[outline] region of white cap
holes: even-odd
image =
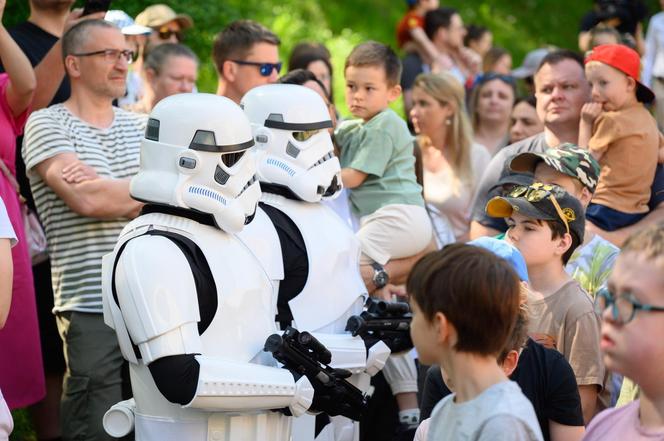
[[[551,51],[546,48],[538,48],[527,53],[521,66],[517,68],[512,71],[512,76],[521,79],[526,78],[532,76],[537,70],[544,57]]]
[[[121,10],[110,10],[106,12],[104,19],[118,26],[124,35],[147,35],[152,33],[152,29],[148,27],[135,24],[134,20],[126,13]]]

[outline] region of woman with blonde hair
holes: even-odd
[[[422,151],[424,191],[425,200],[436,208],[449,219],[457,241],[467,241],[468,237],[473,196],[482,174],[490,160],[490,156],[485,147],[474,142],[472,128],[466,113],[464,88],[455,77],[447,73],[419,75],[414,82],[413,91],[413,106],[410,115],[418,135],[418,142]]]

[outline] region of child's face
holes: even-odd
[[[578,180],[568,175],[558,171],[550,166],[543,162],[537,164],[534,175],[535,182],[541,182],[547,184],[552,184],[560,186],[571,195],[580,200],[585,209],[589,202],[589,198],[585,195],[583,191],[579,189]]]
[[[427,11],[431,11],[439,8],[439,0],[420,0],[418,4],[423,10]]]
[[[642,386],[652,382],[658,383],[661,379],[661,369],[664,364],[664,313],[660,312],[636,311],[633,319],[627,323],[621,324],[613,320],[609,307],[602,314],[601,340],[600,344],[607,368],[629,377]],[[646,259],[638,252],[629,252],[619,256],[613,269],[608,285],[609,290],[617,297],[629,293],[640,303],[664,307],[664,281],[662,277],[662,263],[657,264],[651,260]]]
[[[410,329],[411,338],[416,348],[420,362],[431,365],[439,363],[439,350],[437,345],[438,335],[435,324],[427,320],[416,301],[411,296],[410,305],[411,305],[412,319]]]
[[[561,257],[564,252],[560,254],[560,238],[552,239],[552,232],[549,226],[546,222],[539,222],[533,218],[527,217],[517,212],[513,212],[510,218],[506,219],[508,227],[505,240],[517,248],[523,256],[529,269],[534,266],[540,266],[549,263],[552,259]]]
[[[604,111],[615,111],[623,108],[636,102],[635,89],[636,86],[635,81],[623,73],[612,67],[599,62],[590,62],[585,66],[586,76],[591,86],[591,94],[593,102],[601,103]]]
[[[355,117],[363,119],[366,122],[388,107],[390,102],[398,98],[401,90],[399,85],[392,86],[388,85],[385,73],[384,68],[377,66],[350,66],[345,70],[346,88],[345,95],[348,108]]]

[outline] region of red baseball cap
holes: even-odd
[[[652,102],[655,98],[654,93],[639,81],[640,63],[640,57],[636,51],[624,45],[618,44],[607,44],[597,46],[588,53],[585,58],[585,63],[595,61],[603,63],[619,70],[635,80],[637,85],[636,94],[638,101],[648,103]]]

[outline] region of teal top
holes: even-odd
[[[350,200],[353,211],[360,217],[371,214],[383,206],[394,204],[400,204],[424,206],[421,186],[416,182],[415,167],[415,158],[413,152],[414,140],[409,131],[406,124],[395,112],[388,108],[379,113],[366,123],[360,119],[343,122],[336,131],[335,138],[341,150],[341,167],[355,169],[368,175],[363,183],[350,191]]]

